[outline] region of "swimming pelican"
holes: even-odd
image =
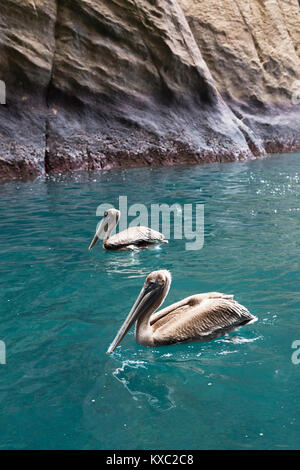
[[[192,295],[157,312],[157,308],[162,304],[168,293],[171,282],[171,274],[166,270],[159,270],[149,274],[136,301],[122,326],[108,349],[107,354],[112,353],[132,326],[136,320],[135,333],[136,343],[146,346],[154,347],[176,343],[186,343],[196,341],[207,341],[230,332],[240,326],[258,320],[245,307],[233,300],[233,295],[228,295],[216,292]]]
[[[117,234],[110,236],[111,232],[118,223],[120,218],[120,211],[114,208],[105,211],[103,218],[89,247],[90,251],[104,233],[103,247],[108,250],[123,250],[130,249],[145,248],[156,243],[168,243],[168,241],[164,239],[164,235],[147,227],[141,226],[131,227]]]

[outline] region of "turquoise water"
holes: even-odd
[[[300,366],[292,363],[292,341],[300,339],[299,266],[299,195],[300,155],[284,155],[258,161],[177,168],[120,170],[99,175],[68,177],[30,182],[14,182],[0,186],[1,206],[0,286],[1,292],[0,339],[6,343],[6,365],[0,365],[0,449],[300,449]],[[151,349],[137,345],[131,332],[112,356],[104,354],[132,305],[147,274],[160,267],[172,271],[173,281],[166,305],[194,293],[213,291],[232,293],[259,318],[258,322],[241,328],[231,342],[221,337],[209,343],[198,343]],[[170,241],[169,245],[140,252],[105,252],[99,244],[91,252],[87,250],[97,222],[95,211],[98,203],[107,202],[118,205],[118,195],[128,195],[128,203],[194,203],[205,203],[205,242],[202,251],[185,251],[185,240]]]

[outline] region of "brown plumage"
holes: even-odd
[[[232,295],[215,292],[194,295],[186,298],[157,312],[157,308],[162,304],[168,293],[171,282],[171,274],[165,270],[153,272],[148,276],[141,292],[131,311],[108,350],[108,354],[115,349],[132,325],[136,320],[135,335],[137,343],[147,346],[158,346],[176,343],[184,343],[196,341],[207,341],[220,336],[257,319],[243,306],[234,300]]]
[[[168,243],[168,241],[164,239],[164,235],[159,232],[143,226],[131,227],[117,234],[110,236],[112,231],[119,221],[120,215],[120,211],[113,209],[109,209],[105,214],[89,247],[90,250],[97,242],[102,235],[104,234],[103,247],[108,250],[125,250],[146,248],[159,242],[162,243]]]

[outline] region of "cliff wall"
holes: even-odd
[[[24,0],[5,0],[1,5],[0,30],[0,79],[6,83],[6,105],[0,105],[0,177],[5,179],[74,170],[99,170],[117,167],[181,164],[209,161],[232,160],[262,155],[267,151],[291,151],[300,149],[299,116],[300,63],[299,59],[300,7],[296,0]]]

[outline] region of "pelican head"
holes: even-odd
[[[120,218],[120,211],[116,209],[112,208],[105,211],[105,212],[102,220],[97,229],[93,239],[91,243],[90,244],[89,249],[90,251],[93,247],[102,236],[104,237],[104,240],[107,239],[112,231],[118,223]]]
[[[168,293],[171,282],[171,275],[169,271],[166,270],[152,271],[147,277],[138,297],[126,319],[117,334],[115,338],[107,350],[107,354],[112,353],[136,321],[141,320],[146,317],[150,318],[151,314],[161,305]]]

